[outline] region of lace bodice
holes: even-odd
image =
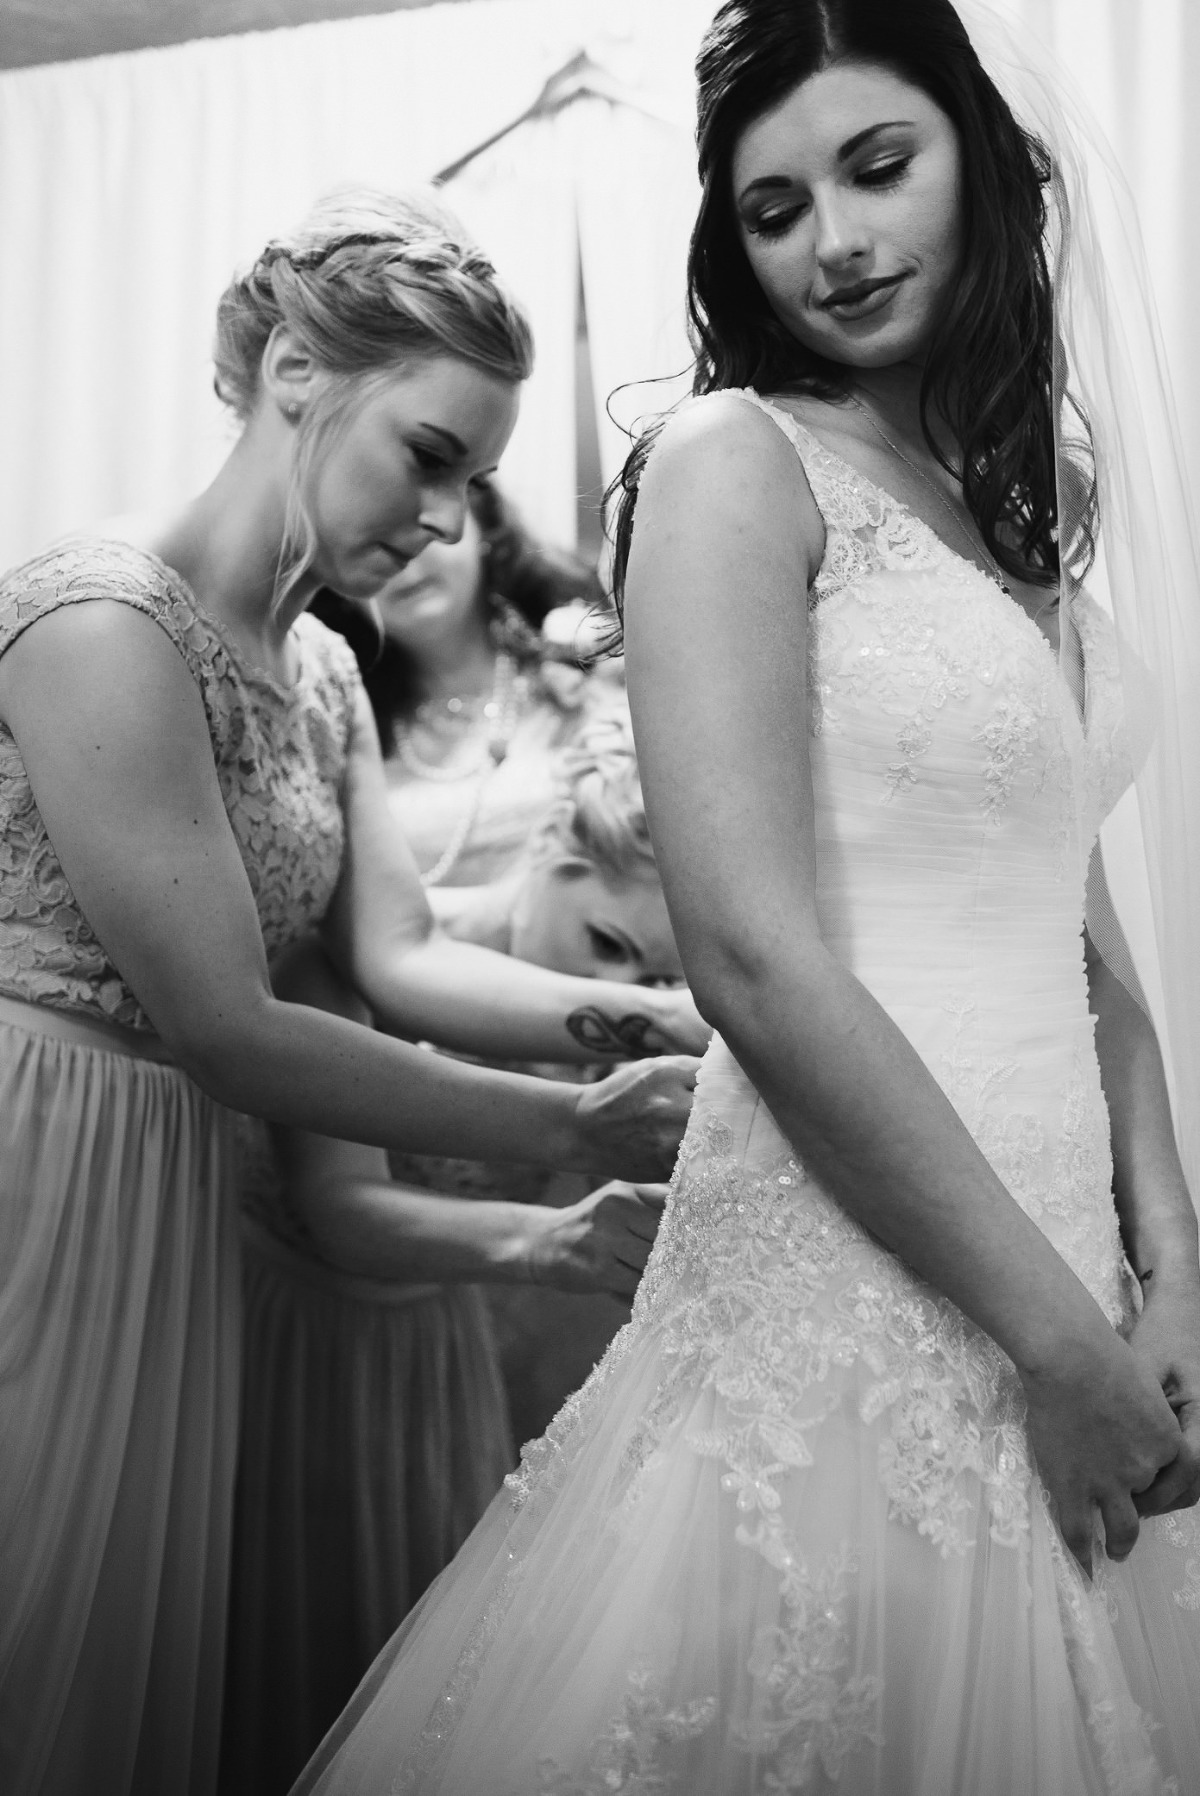
[[[65,542],[9,573],[0,583],[0,654],[31,622],[64,605],[97,598],[116,599],[151,616],[171,639],[200,689],[225,806],[253,889],[268,952],[275,952],[322,918],[336,885],[344,849],[341,792],[359,676],[347,644],[314,619],[302,615],[295,628],[299,672],[291,688],[244,666],[221,624],[201,611],[183,581],[154,556],[116,541],[82,538]],[[0,992],[145,1030],[150,1022],[80,911],[39,815],[16,744],[7,728],[0,726]]]

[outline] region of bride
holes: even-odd
[[[726,0],[698,63],[702,203],[690,260],[699,395],[633,456],[617,532],[629,684],[657,858],[690,985],[716,1029],[667,1209],[630,1323],[378,1662],[297,1788],[342,1796],[808,1792],[885,1796],[1096,1796],[1200,1789],[1200,1284],[1196,1224],[1175,1144],[1162,1063],[1103,890],[1096,836],[1132,771],[1120,653],[1110,617],[1080,586],[1110,494],[1121,526],[1120,442],[1104,433],[1117,389],[1084,390],[1096,451],[1057,381],[1069,354],[1087,374],[1078,269],[1066,278],[1069,151],[1023,131],[945,0]],[[1120,528],[1107,564],[1119,615],[1128,598]],[[1156,699],[1161,751],[1171,700]]]

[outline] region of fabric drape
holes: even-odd
[[[633,0],[470,0],[466,2],[180,45],[0,74],[0,563],[9,564],[70,529],[122,513],[170,507],[208,481],[232,439],[229,421],[212,395],[210,351],[215,303],[233,268],[251,258],[272,233],[290,228],[320,194],[349,181],[392,187],[426,180],[521,114],[548,78],[582,48],[656,112],[679,120],[674,132],[687,155],[689,69],[708,4],[686,0],[647,9]],[[569,547],[575,540],[574,322],[577,284],[576,161],[570,108],[557,118],[521,128],[446,188],[533,315],[539,356],[503,473],[532,526]],[[627,180],[620,107],[582,100],[595,113],[586,133],[589,187],[611,177],[619,200],[599,252],[625,290],[624,316],[638,329],[645,281],[629,245],[680,235],[676,192],[641,173]],[[631,354],[634,374],[659,372]],[[618,350],[611,381],[628,377]],[[680,335],[666,358],[678,364]],[[682,263],[670,277],[681,294]]]

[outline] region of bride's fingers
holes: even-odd
[[[1100,1506],[1105,1536],[1105,1550],[1109,1558],[1115,1561],[1122,1561],[1128,1557],[1137,1541],[1140,1525],[1138,1514],[1132,1497],[1126,1494],[1119,1494],[1102,1500]]]
[[[1191,1439],[1185,1437],[1177,1458],[1160,1472],[1147,1488],[1134,1494],[1133,1501],[1140,1516],[1144,1518],[1166,1513],[1172,1510],[1192,1506],[1200,1497],[1200,1451]]]
[[[1089,1504],[1056,1503],[1060,1531],[1068,1549],[1090,1581],[1092,1577],[1095,1534],[1092,1509]]]

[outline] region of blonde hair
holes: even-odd
[[[544,857],[558,852],[581,857],[610,877],[656,877],[656,867],[644,807],[631,724],[627,710],[616,706],[595,715],[582,731],[563,762],[564,791],[546,819],[541,846]]]
[[[281,594],[294,585],[313,558],[317,544],[302,497],[316,457],[376,379],[387,379],[412,360],[447,354],[513,384],[528,378],[533,366],[532,335],[524,313],[456,216],[431,194],[352,189],[324,198],[291,236],[270,241],[249,269],[231,282],[218,302],[214,354],[216,392],[242,422],[250,416],[260,395],[262,358],[273,330],[283,324],[330,377],[301,420],[277,586]]]

